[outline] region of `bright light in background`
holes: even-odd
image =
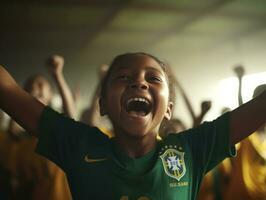
[[[52,99],[52,103],[51,101],[52,108],[54,108],[56,110],[60,111],[62,107],[62,100],[59,94],[54,94],[53,98]]]
[[[220,105],[224,107],[228,107],[232,109],[236,108],[238,105],[238,81],[236,77],[231,77],[220,81],[219,86],[219,100]],[[262,72],[262,73],[253,74],[244,76],[243,78],[242,85],[242,94],[243,102],[247,102],[248,101],[252,98],[253,92],[256,87],[261,84],[266,84],[266,72]]]

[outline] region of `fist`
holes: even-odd
[[[239,66],[234,67],[234,69],[233,69],[236,74],[238,77],[242,77],[245,73],[244,67],[241,65],[237,65]]]
[[[48,58],[46,63],[49,71],[50,71],[51,74],[55,75],[59,73],[62,73],[63,68],[64,64],[64,58],[62,56],[58,55],[52,55],[52,56]]]
[[[212,104],[211,101],[204,101],[201,103],[201,107],[202,113],[207,113],[210,109]]]

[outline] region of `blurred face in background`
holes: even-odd
[[[25,87],[24,87],[27,92],[40,101],[44,104],[47,105],[51,102],[52,96],[52,91],[51,86],[47,79],[44,77],[40,75],[37,75],[33,76],[26,80]]]

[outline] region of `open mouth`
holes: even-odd
[[[132,115],[139,116],[145,116],[151,112],[152,105],[151,104],[147,99],[140,97],[134,97],[136,98],[131,98],[126,101],[126,105],[125,107],[127,112]]]

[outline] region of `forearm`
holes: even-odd
[[[200,115],[195,118],[193,122],[193,127],[196,127],[200,125],[206,113],[200,113]]]
[[[239,82],[238,93],[238,100],[239,106],[243,104],[242,93],[242,80],[243,78],[242,77],[238,77]]]
[[[24,129],[16,122],[12,119],[11,119],[9,123],[8,129],[7,132],[13,136],[16,136],[20,133],[24,131]]]
[[[231,112],[230,121],[230,142],[231,144],[235,144],[237,143],[254,132],[266,123],[266,91],[263,92],[263,93],[256,98],[244,104],[233,111]]]
[[[44,105],[31,96],[27,93],[21,88],[20,88],[12,77],[4,68],[0,66],[0,106],[3,111],[10,115],[10,117],[19,123],[20,125],[31,133],[38,134],[38,125],[39,121]]]
[[[53,76],[54,79],[58,88],[60,95],[62,99],[63,107],[64,112],[68,117],[75,118],[76,111],[74,99],[72,94],[68,86],[62,73],[58,73]]]

